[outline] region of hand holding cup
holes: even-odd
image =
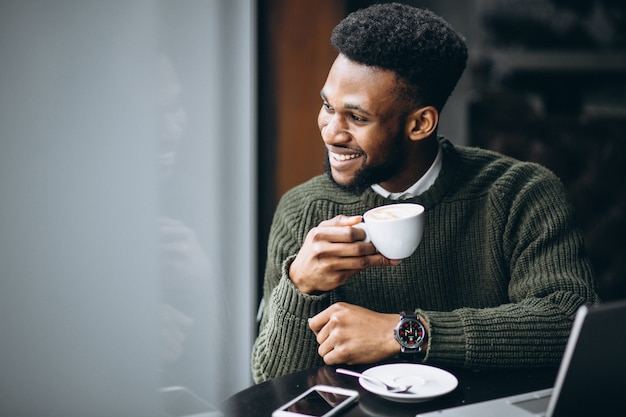
[[[410,203],[399,203],[377,207],[366,212],[363,216],[364,222],[353,226],[363,229],[367,235],[365,241],[371,241],[379,252],[389,259],[403,259],[410,256],[415,251],[422,239],[424,228],[424,207],[418,204]]]

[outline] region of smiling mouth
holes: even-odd
[[[361,156],[361,154],[340,154],[332,152],[329,152],[330,156],[335,160],[340,161],[345,161],[355,159]]]

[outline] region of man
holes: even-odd
[[[436,135],[440,114],[466,65],[467,53],[464,41],[444,20],[428,11],[398,4],[375,5],[349,15],[334,29],[331,40],[339,53],[321,90],[322,106],[317,120],[326,149],[327,175],[314,178],[286,193],[278,204],[270,234],[264,288],[265,307],[253,353],[253,375],[257,382],[292,372],[325,364],[368,364],[397,358],[437,365],[482,368],[556,365],[560,361],[574,315],[579,305],[597,302],[591,268],[585,255],[582,238],[561,183],[548,169],[483,150],[457,146]],[[361,229],[353,227],[368,209],[400,200],[422,204],[426,208],[424,237],[414,255],[401,261],[388,259],[378,253]],[[394,330],[401,319],[409,331]]]

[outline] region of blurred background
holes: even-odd
[[[256,318],[269,224],[277,201],[286,190],[322,172],[323,147],[316,124],[320,90],[335,54],[329,42],[330,32],[346,13],[374,2],[349,0],[132,0],[121,2],[98,0],[2,0],[0,12],[0,414],[16,416],[138,416],[219,415],[219,402],[251,384],[250,352],[256,331]],[[620,1],[492,0],[404,1],[434,10],[466,36],[470,52],[469,66],[443,113],[440,132],[456,143],[483,146],[549,166],[562,178],[577,209],[604,300],[626,297],[624,231],[626,100],[625,6]]]
[[[255,148],[255,95],[254,4],[247,0],[130,0],[116,3],[103,0],[1,1],[0,10],[0,416],[141,416],[218,415],[220,400],[250,385],[250,352],[255,329]]]

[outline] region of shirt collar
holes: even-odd
[[[432,165],[427,171],[419,180],[406,190],[402,192],[393,193],[386,190],[378,184],[371,185],[371,188],[377,193],[386,198],[396,200],[412,198],[418,196],[428,190],[435,182],[441,170],[442,164],[442,149],[440,145],[439,147],[437,155]]]

